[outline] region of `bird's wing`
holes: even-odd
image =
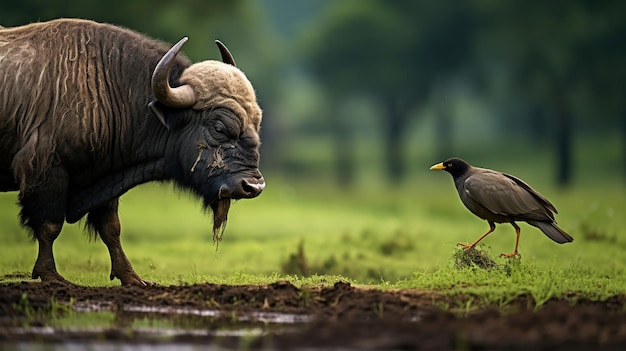
[[[552,215],[526,188],[518,184],[515,180],[510,178],[499,172],[488,170],[482,170],[473,174],[464,181],[464,190],[469,197],[493,213],[526,220],[546,220]]]
[[[541,194],[533,189],[532,187],[522,180],[510,174],[502,173],[506,177],[510,178],[516,183],[527,191],[541,203],[547,208],[554,213],[558,213],[558,212],[551,202]]]

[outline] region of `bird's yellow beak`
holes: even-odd
[[[444,164],[443,163],[443,162],[436,164],[430,167],[430,170],[444,170],[445,168]]]

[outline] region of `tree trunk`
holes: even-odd
[[[353,139],[352,130],[347,124],[341,116],[336,116],[338,117],[334,128],[333,129],[334,141],[336,148],[335,160],[336,178],[339,185],[346,188],[351,186],[355,181],[355,172]]]
[[[626,182],[626,111],[623,111],[621,115],[621,119],[620,124],[622,148],[622,171],[624,181]]]
[[[330,111],[335,111],[330,121],[334,147],[334,162],[335,178],[338,185],[345,188],[352,186],[356,180],[354,142],[354,137],[352,129],[349,122],[346,117],[345,108],[341,105],[344,102],[337,100],[332,95],[328,100]]]
[[[536,145],[543,143],[549,135],[548,130],[546,127],[546,113],[544,113],[544,106],[537,103],[533,103],[529,109],[528,122],[528,131],[530,135],[532,142]]]
[[[451,102],[449,98],[450,84],[448,81],[440,80],[436,86],[434,99],[435,103],[436,118],[435,123],[435,152],[436,160],[444,160],[453,156],[453,123]]]
[[[556,143],[557,173],[556,180],[558,186],[565,187],[571,183],[572,173],[572,142],[573,122],[569,109],[561,96],[557,106],[556,114],[557,124],[555,131]]]
[[[387,100],[384,107],[386,111],[385,122],[386,129],[384,138],[385,148],[384,155],[388,177],[390,181],[395,182],[402,180],[405,175],[405,168],[404,164],[405,154],[403,146],[403,131],[405,128],[405,114],[399,106],[396,100],[392,98]]]

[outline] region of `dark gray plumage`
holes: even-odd
[[[520,234],[521,230],[514,221],[523,221],[538,228],[553,241],[561,244],[574,241],[572,237],[556,225],[553,213],[558,213],[556,209],[551,202],[520,179],[511,175],[484,168],[474,167],[462,159],[456,158],[452,158],[432,166],[430,170],[444,170],[451,174],[462,202],[472,213],[489,222],[490,230],[484,234],[471,244],[458,243],[464,248],[469,249],[475,247],[482,239],[495,230],[495,223],[510,223],[515,229],[517,237],[514,251],[509,254],[502,254],[501,256],[512,257],[517,255]]]

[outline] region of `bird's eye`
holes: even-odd
[[[449,168],[453,166],[453,164],[452,163],[448,163],[447,166]]]

